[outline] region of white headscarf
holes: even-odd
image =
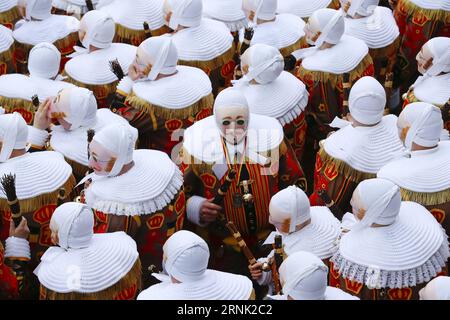
[[[433,56],[432,66],[426,71],[426,75],[435,76],[443,72],[447,73],[450,72],[450,38],[446,37],[436,37],[429,40],[425,45],[427,45],[431,52]]]
[[[255,13],[254,16],[253,23],[256,24],[258,19],[267,20],[271,20],[275,18],[278,4],[278,0],[243,0],[243,8],[247,11],[252,11]]]
[[[423,102],[416,102],[414,103],[408,104],[399,116],[398,123],[399,128],[401,129],[409,127],[405,141],[405,147],[410,150],[411,150],[413,142],[424,147],[432,147],[437,145],[440,139],[441,132],[443,128],[443,123],[441,110],[437,107],[431,104]]]
[[[283,293],[291,297],[296,300],[324,300],[327,286],[327,281],[328,269],[324,263],[317,257],[309,252],[302,251],[298,251],[288,256],[288,257],[281,265],[279,270]]]
[[[365,76],[356,82],[351,89],[349,96],[349,110],[352,117],[362,124],[371,125],[378,123],[382,119],[386,102],[386,95],[383,87],[374,77]]]
[[[5,162],[9,159],[13,150],[16,149],[22,149],[26,148],[28,135],[28,127],[25,121],[19,113],[15,112],[12,114],[4,114],[0,115],[0,141],[2,142],[0,154],[0,163]]]
[[[94,136],[93,141],[97,142],[114,154],[117,158],[111,171],[108,175],[110,177],[118,175],[124,165],[130,163],[133,159],[133,153],[138,135],[138,131],[133,127],[128,125],[115,124],[113,125],[109,125],[103,128],[97,133]]]
[[[90,45],[99,48],[106,48],[110,47],[114,37],[115,33],[115,24],[112,18],[108,15],[102,11],[97,10],[93,10],[86,13],[81,20],[80,26],[85,26],[86,33],[83,39],[82,43],[85,48],[89,49]]]
[[[400,188],[391,181],[379,178],[375,178],[362,181],[354,191],[352,199],[352,206],[357,210],[364,210],[364,217],[353,227],[352,231],[360,230],[369,227],[373,224],[385,225],[389,225],[395,222],[399,214],[401,202]]]
[[[353,17],[357,14],[359,14],[363,16],[368,16],[372,14],[379,3],[379,0],[352,0],[349,8],[347,12],[347,14]]]
[[[96,120],[97,102],[93,93],[93,92],[85,88],[77,87],[65,89],[70,91],[70,111],[68,116],[63,119],[72,124],[70,130],[73,130],[80,127],[89,127],[94,125]]]
[[[46,19],[51,16],[52,0],[20,0],[19,5],[21,5],[25,6],[25,10],[26,20],[31,20],[31,18],[42,20]]]
[[[308,198],[304,192],[299,188],[295,186],[290,186],[275,194],[270,201],[269,208],[270,216],[278,221],[283,221],[290,218],[289,233],[294,232],[297,225],[299,225],[311,218],[310,213],[310,203]]]
[[[202,17],[203,5],[202,0],[167,0],[169,5],[171,9],[172,14],[169,23],[169,27],[175,31],[179,25],[186,27],[195,27],[200,25]]]
[[[223,90],[218,94],[215,100],[214,105],[213,112],[215,113],[218,108],[220,108],[232,106],[239,106],[245,108],[249,108],[247,100],[244,94],[239,90],[235,88],[230,87]]]
[[[164,256],[165,258],[164,267],[168,274],[183,283],[188,282],[195,282],[203,277],[207,268],[209,257],[210,255],[208,246],[204,240],[197,235],[189,231],[182,230],[173,234],[166,242],[163,247]]]
[[[274,47],[264,44],[255,44],[246,50],[241,61],[241,65],[248,65],[248,72],[242,79],[242,83],[240,80],[235,84],[243,83],[247,83],[254,80],[261,84],[266,84],[271,82],[278,78],[278,77],[284,69],[284,60],[279,50]]]
[[[450,277],[446,276],[438,276],[429,282],[424,288],[419,291],[420,300],[450,300]]]
[[[57,76],[59,72],[61,58],[61,54],[57,48],[51,43],[44,42],[36,45],[32,48],[29,54],[28,64],[28,68],[29,72],[32,77],[38,77],[47,79],[51,79]]]
[[[177,49],[175,45],[172,41],[172,37],[161,36],[150,38],[142,42],[139,47],[143,49],[148,57],[149,61],[146,62],[152,65],[151,70],[147,78],[154,81],[159,74],[172,74],[176,72],[176,68],[178,59],[178,54]]]
[[[308,21],[311,26],[315,26],[314,29],[320,30],[321,34],[317,39],[314,44],[317,47],[319,47],[325,42],[332,44],[337,44],[340,40],[345,30],[345,23],[342,10],[335,10],[327,8],[321,8],[323,9],[316,10],[311,16]]]
[[[51,229],[57,230],[59,243],[58,243],[60,247],[66,250],[71,249],[79,249],[88,247],[93,236],[94,220],[94,215],[92,210],[86,204],[71,202],[63,204],[56,209],[53,214],[50,223]]]

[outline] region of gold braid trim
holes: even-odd
[[[400,0],[398,4],[399,8],[401,12],[406,12],[407,15],[412,16],[421,15],[425,16],[428,20],[445,22],[450,19],[448,18],[449,13],[444,10],[428,9],[422,8],[416,5],[410,0]]]
[[[289,55],[293,52],[301,48],[307,47],[307,44],[305,36],[304,36],[299,39],[293,44],[283,48],[279,49],[280,52],[283,57],[285,57]]]
[[[70,193],[76,184],[75,177],[71,174],[67,181],[61,186],[55,189],[55,191],[37,196],[29,199],[19,199],[20,207],[22,212],[33,212],[47,205],[52,204],[56,204],[60,188],[63,187],[66,191],[67,194],[71,194]],[[6,199],[0,199],[0,210],[10,211],[10,209]]]
[[[4,107],[6,111],[6,112],[10,112],[14,109],[22,108],[34,114],[35,110],[35,108],[31,101],[19,98],[10,98],[2,96],[0,96],[0,105]]]
[[[426,206],[444,204],[450,202],[450,189],[446,189],[442,191],[434,192],[430,193],[420,192],[416,192],[412,191],[402,188],[400,188],[402,199],[404,201],[412,201]]]
[[[141,275],[142,275],[140,258],[138,258],[129,272],[120,280],[112,286],[99,292],[93,293],[80,293],[76,292],[64,293],[58,293],[46,288],[41,284],[41,296],[45,297],[46,300],[112,300],[119,294],[135,285],[138,287],[136,293],[140,292],[141,286]]]
[[[191,105],[181,109],[172,109],[153,104],[139,97],[133,92],[126,98],[126,103],[139,110],[149,114],[153,113],[155,115],[166,120],[177,119],[183,119],[188,118],[195,115],[203,109],[208,108],[212,108],[214,100],[212,93],[208,95],[203,97],[199,100]]]
[[[221,55],[216,57],[211,60],[205,61],[192,60],[192,61],[181,60],[177,60],[179,65],[183,65],[200,68],[200,69],[205,70],[211,70],[209,71],[215,70],[223,66],[230,61],[231,61],[234,56],[235,52],[235,48],[234,43],[226,52]]]
[[[332,87],[335,88],[338,82],[343,82],[342,77],[343,79],[343,74],[335,74],[327,72],[320,71],[316,71],[308,70],[302,67],[300,67],[298,72],[298,76],[303,79],[307,78],[311,79],[315,82],[327,82],[329,81]],[[350,82],[354,82],[357,78],[358,80],[370,65],[373,64],[373,60],[368,53],[363,59],[350,73]]]
[[[322,159],[323,165],[322,167],[325,168],[329,164],[334,164],[336,169],[340,174],[344,175],[345,178],[355,182],[359,182],[367,179],[376,178],[376,174],[368,173],[357,170],[353,168],[345,162],[339,159],[337,159],[331,156],[325,151],[323,147],[319,151],[319,155]]]
[[[76,80],[69,75],[64,71],[62,75],[67,77],[65,81],[73,84],[80,87],[86,88],[92,91],[96,97],[99,91],[103,92],[107,92],[107,96],[100,98],[102,99],[106,98],[109,94],[115,92],[117,85],[119,81],[117,80],[111,83],[107,84],[88,84],[80,82]]]
[[[4,24],[9,23],[13,24],[18,20],[21,18],[17,5],[7,11],[0,13],[0,24]]]

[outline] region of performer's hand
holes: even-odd
[[[213,199],[208,199],[203,202],[200,208],[200,220],[205,223],[209,223],[215,221],[217,217],[222,210],[222,207],[213,203],[212,204]]]
[[[9,235],[12,236],[19,238],[26,239],[28,238],[30,231],[27,222],[26,218],[22,217],[22,221],[20,223],[16,228],[12,219],[10,223]]]
[[[51,99],[53,98],[48,98],[43,102],[41,103],[38,109],[35,114],[33,125],[35,127],[42,130],[46,130],[50,126],[51,122],[51,120],[48,115],[48,111],[51,104]]]
[[[252,279],[255,280],[259,280],[262,276],[262,263],[258,262],[252,265],[249,265],[249,269],[251,274]]]
[[[144,75],[140,72],[138,67],[137,67],[136,63],[133,62],[129,67],[128,72],[128,76],[129,76],[131,80],[135,81],[141,78],[143,78]]]

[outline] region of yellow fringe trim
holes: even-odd
[[[374,49],[369,49],[370,56],[371,56],[373,60],[381,58],[389,57],[395,50],[396,53],[398,49],[400,44],[400,36],[398,36],[394,41],[394,42],[387,46],[382,48]]]
[[[136,30],[128,28],[120,24],[116,24],[116,29],[115,38],[114,42],[125,42],[130,43],[134,45],[138,45],[144,41],[147,37],[145,30]],[[169,32],[168,27],[164,26],[155,30],[151,30],[151,36],[159,36]],[[132,39],[137,39],[139,43],[132,42]]]
[[[99,292],[93,293],[80,293],[76,292],[64,293],[58,293],[46,288],[41,284],[41,297],[45,297],[46,300],[112,300],[119,294],[135,285],[137,286],[136,295],[141,289],[141,278],[142,272],[140,259],[138,258],[134,264],[131,270],[120,280],[112,286],[106,289]]]
[[[368,173],[356,170],[349,165],[345,162],[339,159],[334,158],[327,153],[323,147],[319,149],[319,155],[322,160],[324,169],[328,164],[332,163],[335,165],[335,169],[347,179],[355,182],[359,182],[367,179],[376,178],[376,174]]]
[[[279,49],[279,50],[283,57],[285,57],[289,55],[293,52],[301,48],[307,47],[307,44],[305,36],[303,36],[293,44],[283,48]]]
[[[7,112],[11,112],[14,109],[18,108],[22,108],[34,114],[35,110],[35,108],[31,100],[27,100],[19,98],[10,98],[2,96],[0,96],[0,105],[4,107]]]
[[[426,206],[444,204],[450,202],[450,189],[448,189],[441,191],[431,193],[417,192],[411,191],[406,189],[400,188],[402,199],[404,201],[411,201],[419,203]]]
[[[422,8],[416,5],[410,0],[400,0],[398,4],[399,8],[401,12],[406,12],[406,14],[410,16],[412,15],[414,16],[421,15],[425,16],[428,20],[445,22],[449,20],[449,15],[448,11],[442,10],[438,10],[428,9]]]
[[[72,168],[73,174],[79,177],[84,177],[86,173],[89,169],[88,167],[81,164],[73,160],[69,159],[66,157],[65,156],[65,160]]]
[[[29,199],[19,199],[20,208],[22,213],[35,211],[46,205],[52,204],[56,204],[60,188],[62,187],[66,190],[66,194],[70,194],[76,183],[75,178],[72,174],[69,178],[62,186],[58,187],[55,191],[37,196]],[[10,210],[9,206],[6,199],[0,199],[0,210],[4,210],[6,211]]]
[[[10,23],[14,25],[15,22],[21,18],[19,11],[17,6],[14,7],[7,11],[0,13],[0,24],[5,24]]]
[[[14,46],[14,42],[9,49],[1,53],[0,54],[0,62],[2,61],[6,63],[8,63],[12,62],[13,56]]]
[[[80,87],[86,88],[92,91],[97,98],[97,96],[98,91],[108,92],[107,93],[106,97],[102,97],[102,99],[107,97],[109,93],[115,92],[117,85],[119,81],[117,80],[111,83],[107,84],[88,84],[77,81],[64,71],[62,75],[68,77],[64,80]]]
[[[200,69],[205,70],[211,70],[209,71],[215,70],[221,67],[230,61],[231,61],[234,56],[235,52],[235,47],[234,45],[224,53],[223,54],[208,61],[190,61],[180,60],[179,59],[178,64],[183,65],[200,68]]]
[[[54,42],[53,43],[58,50],[60,51],[67,48],[77,42],[78,38],[78,32],[74,32],[69,34],[65,37]],[[34,45],[23,43],[15,42],[16,47],[18,47],[22,48],[25,53],[25,60],[27,63],[29,53],[34,46]],[[66,53],[64,54],[69,54],[74,52],[73,48],[70,53]]]
[[[298,76],[303,79],[307,78],[311,79],[315,82],[325,82],[329,81],[332,87],[335,88],[338,82],[343,81],[343,74],[335,74],[327,72],[317,71],[308,70],[302,67],[298,68]],[[350,73],[350,81],[352,82],[361,77],[364,72],[373,62],[371,57],[368,53],[363,59]]]
[[[203,109],[208,108],[212,108],[214,101],[212,93],[208,95],[203,97],[199,100],[193,104],[184,108],[180,109],[171,109],[153,104],[137,96],[133,92],[127,97],[126,101],[128,104],[141,111],[145,112],[149,114],[153,113],[155,115],[166,120],[177,119],[183,119],[188,118],[198,113]]]

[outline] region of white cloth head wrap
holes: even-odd
[[[371,125],[378,123],[382,119],[386,102],[386,95],[383,87],[374,77],[365,76],[357,81],[352,87],[349,96],[349,110],[352,117],[362,124]]]
[[[411,150],[413,142],[421,146],[428,147],[432,147],[437,145],[440,139],[441,132],[443,128],[443,123],[441,110],[437,107],[431,104],[422,102],[417,102],[408,104],[399,116],[398,123],[399,127],[402,129],[408,126],[410,127],[407,133],[405,141],[405,147],[410,150]]]
[[[314,44],[317,47],[319,47],[325,42],[332,44],[337,44],[340,40],[345,30],[345,23],[342,10],[335,10],[326,8],[322,8],[314,12],[311,16],[308,21],[311,25],[317,24],[316,29],[320,30],[320,35],[317,39]]]
[[[249,108],[247,99],[246,99],[244,94],[238,89],[231,87],[223,90],[218,94],[215,100],[214,105],[213,112],[216,113],[217,108],[224,108],[232,106],[238,106],[243,107],[248,109]]]
[[[419,291],[420,300],[450,300],[450,277],[446,276],[438,276],[429,282],[424,288]]]
[[[64,249],[79,249],[88,247],[93,236],[94,220],[94,215],[92,210],[86,204],[71,202],[60,205],[53,213],[50,224],[52,229],[56,229],[58,234],[59,246]]]
[[[201,22],[203,9],[203,5],[202,0],[167,0],[171,9],[172,14],[169,23],[169,27],[175,31],[180,25],[186,27],[194,27],[199,26]]]
[[[279,50],[274,47],[264,44],[255,44],[246,50],[242,58],[241,64],[249,66],[248,72],[242,79],[242,83],[254,80],[261,84],[266,84],[271,82],[278,78],[278,77],[284,69],[284,60]],[[239,80],[236,84],[241,83]]]
[[[290,186],[275,194],[270,201],[269,208],[270,216],[278,221],[283,221],[290,218],[289,233],[295,232],[296,226],[305,222],[311,218],[310,211],[310,203],[308,198],[304,192],[299,188],[295,186]]]
[[[327,281],[328,269],[324,263],[316,256],[306,251],[298,251],[288,256],[288,257],[281,265],[279,270],[283,293],[291,297],[296,300],[324,300],[327,286]]]
[[[388,180],[377,178],[362,181],[354,191],[352,199],[352,206],[356,206],[357,210],[363,209],[365,211],[364,216],[358,223],[356,223],[352,230],[360,230],[372,226],[372,224],[387,225],[394,223],[398,216],[400,211],[401,199],[400,191],[399,187],[392,182]]]
[[[85,25],[85,29],[86,33],[83,39],[82,44],[87,50],[91,45],[98,48],[106,48],[110,47],[114,37],[115,33],[115,24],[112,18],[108,15],[102,11],[97,10],[93,10],[86,13],[81,20],[80,26]]]
[[[133,153],[138,135],[138,131],[134,127],[127,125],[121,125],[115,124],[113,125],[109,125],[103,128],[97,133],[95,134],[93,139],[114,154],[117,158],[111,172],[107,175],[111,177],[118,175],[124,165],[130,163],[133,159]]]
[[[368,16],[372,14],[379,3],[379,0],[352,0],[349,8],[347,14],[353,17],[357,14],[359,14],[363,16]]]
[[[77,87],[65,89],[70,91],[70,111],[68,116],[63,119],[72,124],[70,130],[76,129],[80,127],[89,127],[94,125],[96,120],[97,102],[93,93],[93,92],[85,88]]]
[[[21,5],[25,5],[25,10],[26,20],[31,20],[31,18],[42,20],[49,18],[51,15],[52,1],[50,0],[23,0],[18,4]]]
[[[61,54],[57,48],[51,43],[44,42],[36,45],[32,48],[29,54],[28,64],[28,68],[29,72],[32,77],[38,77],[47,79],[51,79],[57,76],[59,72],[61,58]]]
[[[278,0],[244,0],[243,4],[245,9],[249,11],[253,11],[255,13],[254,16],[253,23],[256,24],[258,19],[267,20],[271,20],[275,18],[278,4]]]
[[[207,268],[209,257],[210,255],[208,246],[204,240],[197,235],[189,231],[182,230],[173,234],[166,242],[163,247],[163,251],[166,258],[164,262],[164,267],[168,274],[183,283],[188,282],[195,282],[203,277]]]
[[[15,112],[12,114],[4,114],[0,115],[0,140],[2,144],[0,154],[0,163],[5,162],[8,160],[11,154],[14,149],[22,149],[26,148],[28,135],[28,127],[25,121],[19,113]]]
[[[159,74],[172,74],[176,72],[176,68],[178,59],[178,54],[176,46],[173,42],[171,37],[160,36],[150,38],[142,42],[139,47],[143,49],[148,56],[149,62],[152,66],[147,78],[154,81]]]
[[[427,45],[431,52],[433,56],[432,66],[426,71],[426,75],[435,76],[443,72],[446,73],[450,72],[450,38],[446,37],[436,37],[429,40],[425,45]]]

